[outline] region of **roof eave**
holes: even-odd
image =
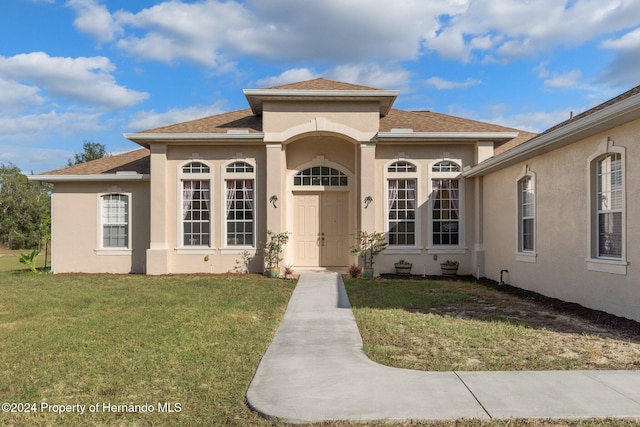
[[[155,133],[151,132],[135,133],[127,133],[123,134],[124,137],[147,148],[150,148],[150,143],[155,142],[192,143],[201,143],[207,141],[223,142],[227,141],[236,143],[243,141],[264,140],[264,132],[251,133],[247,131],[234,131],[236,132],[218,133]]]
[[[379,142],[414,141],[507,141],[518,137],[519,132],[426,132],[396,131],[389,132],[378,132],[377,136]]]
[[[32,181],[53,182],[51,183],[60,182],[84,182],[107,181],[150,181],[150,174],[126,173],[104,174],[70,174],[48,175],[44,174],[36,175],[27,175],[28,179]]]
[[[264,101],[358,101],[378,102],[381,116],[387,115],[391,109],[400,91],[390,90],[298,90],[276,89],[244,89],[243,92],[248,102],[253,113],[257,115],[262,115]]]
[[[469,177],[480,176],[525,160],[540,154],[557,149],[635,119],[640,118],[640,95],[635,95],[591,114],[552,131],[541,134],[522,144],[497,156],[488,159],[464,172],[462,176]]]

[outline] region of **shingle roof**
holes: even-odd
[[[519,137],[495,147],[495,154],[499,154],[532,138],[535,134],[493,124],[427,111],[408,111],[391,109],[388,114],[380,119],[380,132],[388,132],[395,128],[411,128],[415,132],[519,132]],[[259,133],[263,132],[262,117],[252,113],[250,108],[239,110],[148,130],[141,132],[154,134],[225,133],[230,130],[245,130],[251,133]],[[145,148],[122,154],[44,173],[43,175],[84,175],[114,173],[120,171],[133,171],[143,174],[149,174],[149,150]],[[374,91],[379,89],[320,78],[316,79],[273,87],[268,89],[289,90],[309,90],[328,91],[353,90]]]
[[[142,133],[225,133],[229,130],[246,130],[252,133],[258,133],[262,132],[262,118],[253,114],[250,109],[244,109],[236,111],[221,114],[167,126],[157,128],[141,132]]]
[[[319,90],[323,91],[330,90],[365,90],[369,91],[374,90],[380,90],[380,89],[348,83],[321,78],[305,81],[266,88],[269,89],[298,90]]]
[[[44,173],[43,175],[83,175],[106,174],[112,174],[121,171],[131,171],[140,174],[150,174],[150,161],[149,150],[145,148],[141,148],[136,150],[91,161],[59,169]]]

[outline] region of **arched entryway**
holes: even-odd
[[[292,199],[292,205],[287,223],[291,226],[291,250],[290,257],[296,267],[319,267],[326,268],[347,266],[351,260],[349,250],[354,222],[352,205],[353,201],[353,174],[340,165],[322,158],[319,158],[302,166],[288,175],[288,185]]]

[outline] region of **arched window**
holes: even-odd
[[[444,160],[446,161],[441,161],[437,163],[432,166],[432,172],[460,172],[460,167],[457,163],[450,161],[448,161]]]
[[[294,176],[294,186],[347,186],[348,184],[347,176],[339,170],[333,168],[322,166],[315,166],[299,172]]]
[[[226,208],[225,212],[226,224],[226,246],[254,246],[254,241],[255,227],[254,220],[255,216],[254,197],[255,169],[253,165],[244,161],[236,161],[225,166],[225,192]]]
[[[432,189],[431,197],[432,201],[431,218],[432,232],[431,237],[433,246],[460,246],[460,181],[457,176],[461,169],[460,165],[452,161],[444,160],[434,164],[431,169],[432,173],[431,185]]]
[[[391,164],[387,167],[387,190],[388,242],[390,246],[413,246],[417,245],[416,219],[417,215],[417,169],[416,165],[407,161],[398,161]]]
[[[195,161],[184,165],[181,170],[183,175],[181,180],[182,194],[182,243],[184,247],[201,246],[210,246],[211,240],[211,224],[210,167],[204,163]]]
[[[102,197],[102,248],[128,248],[129,244],[129,199],[127,195],[119,194],[107,194]]]

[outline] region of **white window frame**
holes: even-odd
[[[224,200],[221,204],[221,252],[225,253],[240,254],[247,250],[250,253],[255,253],[257,247],[256,242],[257,233],[256,232],[257,212],[258,212],[256,200],[257,191],[256,190],[257,183],[256,176],[257,167],[255,159],[241,158],[236,158],[223,164],[221,168],[221,192]],[[248,180],[253,182],[253,212],[252,229],[253,243],[250,245],[232,245],[228,244],[228,235],[227,204],[228,200],[227,195],[227,182],[232,181],[246,181]],[[227,167],[237,163],[244,163],[252,167],[253,171],[249,172],[227,172]]]
[[[427,250],[428,254],[463,254],[467,252],[465,237],[465,182],[462,176],[462,171],[463,163],[461,159],[447,158],[434,159],[428,166],[429,197],[428,220],[429,224],[428,243]],[[433,215],[435,204],[434,192],[435,190],[433,182],[441,179],[458,180],[458,244],[452,245],[435,244],[433,239],[434,221]],[[433,171],[434,167],[441,162],[447,162],[454,163],[459,167],[459,171],[449,171],[445,172],[439,171]]]
[[[385,232],[388,244],[385,254],[404,254],[408,255],[421,253],[422,240],[421,223],[422,223],[420,206],[422,198],[420,176],[420,164],[410,159],[400,157],[388,162],[384,165],[385,181],[385,204]],[[391,245],[389,237],[391,221],[389,217],[391,211],[389,194],[390,188],[389,183],[396,180],[411,180],[415,182],[414,219],[414,244],[404,245]],[[415,171],[389,171],[390,167],[399,162],[407,163],[415,167]]]
[[[614,274],[626,275],[627,271],[626,230],[626,151],[625,147],[615,146],[611,139],[603,139],[596,150],[588,159],[588,194],[589,202],[588,223],[588,244],[586,261],[588,270]],[[598,181],[598,164],[608,155],[620,155],[621,169],[621,208],[615,211],[621,213],[621,258],[608,257],[599,255],[599,217],[600,211],[598,205],[599,190]]]
[[[516,261],[534,263],[537,261],[537,251],[536,253],[537,244],[536,240],[538,224],[537,223],[537,198],[536,173],[530,170],[527,164],[525,165],[522,174],[517,177],[517,224],[516,228],[517,232],[517,236]],[[524,215],[523,183],[528,180],[531,186],[532,198],[531,204],[532,206],[531,215],[526,217]],[[524,249],[524,219],[529,219],[533,220],[533,235],[532,237],[533,249]]]
[[[213,247],[214,235],[213,231],[214,207],[213,176],[213,168],[211,164],[198,158],[193,158],[178,165],[177,206],[177,246],[178,254],[197,253],[210,253]],[[207,245],[184,245],[184,181],[208,181],[209,185],[209,241]],[[193,163],[200,163],[208,168],[209,172],[184,172],[183,168]]]
[[[129,256],[132,252],[132,194],[129,192],[124,192],[117,188],[113,188],[113,191],[106,192],[97,194],[97,210],[98,222],[97,245],[95,251],[96,255],[105,256],[119,256],[124,255]],[[105,197],[115,195],[123,196],[127,198],[127,245],[124,247],[110,247],[104,246],[104,227],[105,225],[103,213]]]

